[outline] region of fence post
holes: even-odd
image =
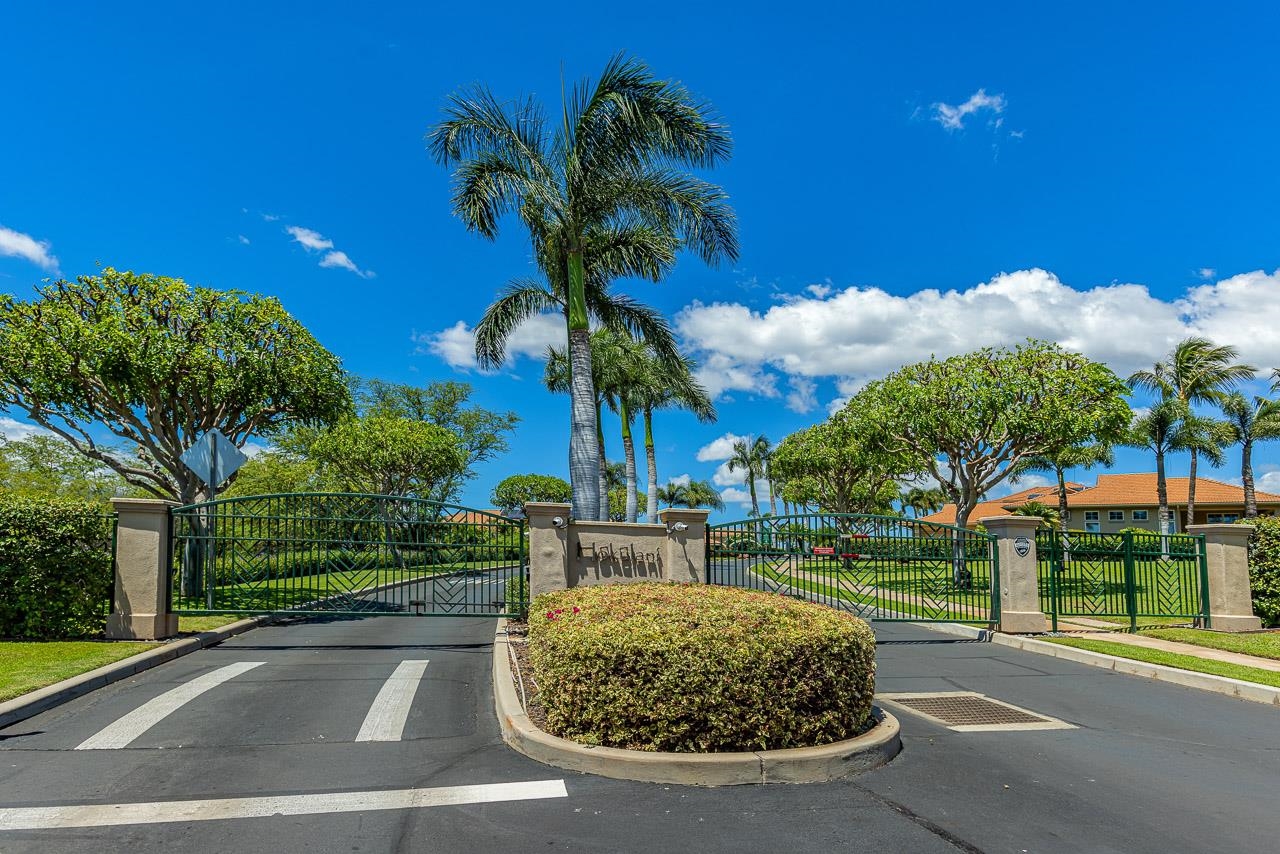
[[[569,522],[573,505],[566,503],[530,502],[523,505],[528,522],[529,540],[529,558],[530,600],[543,593],[566,589],[569,585]]]
[[[1261,620],[1253,614],[1250,587],[1248,556],[1248,540],[1254,530],[1254,526],[1237,524],[1207,524],[1186,526],[1189,534],[1204,534],[1205,540],[1210,624],[1214,630],[1235,632],[1261,630]]]
[[[710,511],[703,509],[666,508],[658,511],[658,520],[668,526],[665,577],[669,580],[692,583],[702,582],[706,579],[707,537],[707,521]]]
[[[1036,543],[1035,532],[1043,521],[1038,517],[1007,515],[985,518],[979,521],[995,539],[999,570],[999,587],[991,593],[999,598],[999,631],[1012,633],[1043,633],[1049,627],[1039,599]]]
[[[164,639],[178,634],[177,616],[170,611],[169,590],[171,508],[177,505],[166,500],[114,498],[112,503],[118,517],[113,609],[107,620],[106,635],[112,639]]]

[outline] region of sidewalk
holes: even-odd
[[[1184,643],[1155,638],[1118,631],[1092,631],[1080,632],[1072,631],[1069,637],[1116,643],[1146,648],[1276,672],[1280,672],[1280,660],[1255,656]],[[1086,622],[1098,624],[1094,621],[1085,621],[1073,619],[1069,622],[1076,625]],[[1065,620],[1059,624],[1066,624]]]

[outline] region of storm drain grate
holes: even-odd
[[[877,695],[877,699],[883,700],[930,719],[953,730],[960,732],[1075,728],[1071,724],[972,692],[929,692],[925,693],[894,693]]]

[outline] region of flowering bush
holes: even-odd
[[[550,733],[587,744],[656,751],[715,752],[812,746],[852,737],[866,729],[874,690],[875,638],[866,623],[846,613],[769,593],[695,584],[635,583],[581,588],[537,596],[530,608],[528,649]]]

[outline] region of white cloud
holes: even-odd
[[[548,313],[530,318],[514,330],[507,343],[507,353],[509,362],[521,356],[541,361],[550,347],[563,347],[567,341],[563,315]],[[475,355],[475,331],[460,319],[452,326],[438,332],[416,335],[415,340],[419,346],[419,352],[425,352],[439,357],[451,367],[462,371],[480,370]]]
[[[752,508],[750,492],[745,486],[730,486],[719,493],[726,505],[736,504],[747,510]],[[769,513],[769,491],[767,481],[759,480],[756,484],[757,502],[762,513]]]
[[[802,414],[809,412],[817,406],[816,391],[816,384],[813,380],[802,377],[792,377],[789,381],[791,390],[786,399],[788,408],[795,412]]]
[[[22,258],[48,271],[56,273],[59,266],[58,259],[51,254],[51,245],[49,241],[37,240],[29,235],[0,225],[0,256],[6,256]]]
[[[55,435],[50,431],[37,425],[20,421],[6,416],[0,416],[0,436],[11,441],[21,441],[36,435]]]
[[[675,328],[703,365],[698,375],[714,395],[741,389],[776,397],[778,377],[837,377],[840,396],[847,397],[868,380],[932,355],[944,357],[986,346],[1014,344],[1029,337],[1050,340],[1103,362],[1123,376],[1160,358],[1184,337],[1195,333],[1238,348],[1243,360],[1263,368],[1280,365],[1280,298],[1280,270],[1270,274],[1258,271],[1191,288],[1181,298],[1165,301],[1140,284],[1112,284],[1081,290],[1069,286],[1044,269],[1030,269],[1003,274],[963,290],[923,290],[905,296],[874,287],[849,287],[823,298],[799,297],[760,311],[739,303],[693,303],[676,314]]]
[[[738,468],[735,470],[731,470],[727,461],[721,463],[717,468],[712,477],[713,484],[722,487],[745,484],[746,480],[746,474],[744,469]]]
[[[246,442],[240,449],[247,457],[251,459],[271,449],[269,446],[253,442]]]
[[[280,216],[267,213],[261,213],[260,215],[263,220],[267,222],[274,222],[279,220],[282,218]]]
[[[1206,280],[1212,280],[1216,275],[1217,271],[1213,268],[1206,267],[1204,268],[1200,268],[1196,273],[1199,278]]]
[[[745,436],[741,436],[731,433],[725,434],[700,448],[696,454],[696,461],[705,462],[721,460],[726,460],[733,455],[733,447],[736,442],[748,438]]]
[[[832,292],[832,287],[828,284],[810,284],[804,290],[814,297],[820,299],[826,298]]]
[[[667,486],[688,486],[692,480],[691,474],[686,473],[669,478],[667,482]]]
[[[345,252],[335,249],[333,241],[314,230],[299,226],[287,226],[284,230],[309,252],[325,252],[318,265],[324,268],[338,268],[347,270],[363,278],[373,278],[376,274],[371,271],[360,269]]]
[[[334,246],[333,242],[314,230],[298,226],[289,226],[284,229],[294,240],[309,250],[317,251],[330,249]]]
[[[249,238],[242,234],[238,235],[238,241],[243,245],[250,245],[251,242]]]
[[[979,89],[962,104],[954,105],[938,102],[931,105],[933,112],[932,118],[948,130],[963,130],[965,118],[981,110],[990,110],[996,114],[1002,113],[1007,106],[1007,102],[1003,94],[988,95],[984,89]]]

